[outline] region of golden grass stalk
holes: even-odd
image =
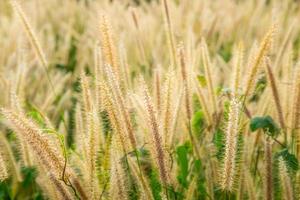
[[[236,52],[233,75],[232,83],[231,90],[232,88],[232,93],[235,98],[237,97],[240,83],[241,73],[242,68],[244,59],[243,60],[244,54],[244,46],[242,42],[241,41],[238,45]]]
[[[134,24],[135,27],[137,31],[137,39],[136,37],[138,47],[141,55],[142,63],[146,62],[146,57],[145,48],[143,44],[141,39],[141,35],[139,23],[138,17],[136,13],[135,9],[131,9],[131,14]]]
[[[97,164],[98,162],[98,174],[99,186],[101,189],[101,194],[103,194],[106,190],[107,192],[106,187],[110,177],[110,173],[109,173],[111,165],[110,160],[111,160],[111,156],[115,156],[110,154],[111,152],[110,150],[112,145],[113,145],[111,141],[112,137],[112,136],[117,137],[118,137],[113,131],[112,134],[109,134],[106,139],[106,141],[104,145],[101,149],[102,155],[98,157]],[[120,145],[118,145],[118,148],[122,150],[123,150],[123,148],[119,148]]]
[[[291,118],[292,116],[292,107],[291,107],[293,99],[294,94],[290,96],[290,92],[293,91],[293,83],[296,81],[292,78],[295,78],[296,72],[294,75],[294,69],[298,67],[296,65],[294,68],[293,57],[294,54],[292,50],[288,55],[288,60],[287,64],[283,69],[282,74],[284,74],[284,77],[282,77],[282,81],[284,81],[284,83],[288,83],[283,86],[283,96],[282,94],[283,108],[284,114],[286,121],[286,125],[287,131],[289,135],[287,136],[291,138],[292,132]]]
[[[98,118],[96,110],[95,109],[92,113],[88,113],[87,119],[88,127],[87,125],[88,134],[86,138],[87,138],[87,143],[88,151],[86,159],[87,159],[87,182],[89,185],[89,198],[92,199],[97,199],[97,196],[99,196],[98,185],[99,185],[97,177],[97,157],[100,144],[99,137],[100,139],[101,130],[100,132],[99,118]]]
[[[65,187],[62,183],[61,181],[57,180],[58,179],[54,175],[50,173],[48,176],[49,176],[49,179],[56,190],[57,194],[58,193],[61,200],[71,200],[75,198],[70,194],[70,193]]]
[[[172,85],[171,87],[172,73],[168,74],[166,79],[165,82],[164,94],[163,115],[163,138],[165,146],[167,147],[169,146],[169,142],[171,127],[172,113],[171,108],[172,110],[172,98],[171,100],[172,94]]]
[[[245,178],[245,174],[243,173],[242,173],[239,181],[240,183],[239,182],[239,187],[237,193],[237,199],[243,199],[245,190],[245,182],[246,182]]]
[[[170,182],[167,166],[166,157],[165,151],[164,151],[161,137],[161,133],[158,131],[160,130],[159,123],[156,116],[157,116],[150,96],[149,95],[148,89],[143,79],[141,77],[141,83],[143,91],[144,103],[146,110],[147,115],[147,119],[150,131],[152,132],[151,137],[152,135],[152,142],[151,142],[154,155],[151,155],[154,157],[156,166],[158,168],[160,179],[164,186],[168,186]]]
[[[120,120],[122,124],[122,126],[126,128],[127,133],[127,137],[125,138],[129,138],[129,141],[132,147],[132,149],[136,149],[137,145],[137,144],[132,123],[131,122],[129,110],[127,107],[125,99],[123,95],[122,94],[121,88],[119,84],[118,80],[115,74],[112,70],[112,69],[109,65],[105,65],[105,70],[106,76],[108,80],[108,83],[110,91],[111,92],[114,99],[113,104],[113,106],[117,109],[118,117],[122,116],[123,120]]]
[[[205,169],[205,176],[207,180],[212,180],[208,182],[207,183],[207,187],[206,185],[207,191],[207,192],[211,197],[212,200],[215,200],[214,193],[215,176],[216,173],[214,172],[216,171],[215,168],[215,164],[214,160],[210,160],[206,161],[209,162],[207,169],[206,171]],[[197,183],[196,181],[195,185]],[[197,182],[197,179],[196,180]]]
[[[272,171],[273,173],[272,166],[272,145],[269,137],[267,137],[265,142],[264,153],[264,157],[265,161],[264,166],[265,164],[264,179],[264,199],[268,200],[272,200],[273,198],[273,176]]]
[[[179,112],[180,112],[181,104],[183,97],[183,93],[184,93],[181,88],[180,92],[179,90],[179,95],[176,103],[175,104],[174,109],[174,113],[172,118],[170,132],[171,134],[168,141],[169,141],[169,145],[173,144],[173,142],[176,132],[176,127],[178,126],[176,126],[178,122]]]
[[[81,76],[81,80],[82,98],[82,102],[84,113],[83,113],[84,115],[85,121],[87,117],[87,114],[91,112],[92,110],[93,103],[91,95],[91,93],[89,85],[88,77],[82,71]]]
[[[101,86],[103,93],[103,106],[106,110],[108,113],[109,119],[113,129],[114,133],[117,134],[118,138],[118,142],[121,144],[122,150],[126,153],[129,151],[127,139],[126,140],[127,136],[123,130],[119,119],[117,113],[117,108],[113,105],[115,105],[113,97],[112,97],[108,87],[105,83],[103,83],[102,81]]]
[[[180,61],[181,73],[181,77],[183,82],[185,101],[185,107],[188,120],[188,122],[189,124],[192,116],[192,112],[190,96],[191,95],[189,89],[189,82],[187,73],[186,58],[185,52],[183,44],[180,44],[178,47],[178,54]]]
[[[164,15],[165,22],[167,35],[168,41],[169,50],[171,58],[171,65],[174,67],[176,67],[177,63],[176,59],[176,55],[175,42],[173,30],[170,18],[169,6],[168,5],[168,0],[163,0],[162,6]]]
[[[23,110],[20,104],[20,101],[16,93],[15,94],[15,90],[12,90],[10,93],[10,101],[11,107],[12,109],[17,111],[18,112],[22,113],[23,111]]]
[[[223,167],[221,173],[220,179],[220,183],[221,189],[228,191],[232,191],[234,190],[235,182],[235,178],[237,174],[237,163],[236,159],[237,151],[237,146],[239,131],[239,121],[240,107],[240,103],[236,98],[232,98],[230,102],[229,118],[228,121],[226,132],[226,138],[225,151]]]
[[[279,67],[279,65],[282,60],[282,58],[284,54],[285,53],[292,35],[296,22],[296,20],[293,20],[291,24],[290,24],[288,29],[285,33],[284,40],[283,38],[282,44],[279,49],[278,54],[276,57],[276,59],[274,63],[274,68],[277,70],[279,70],[278,65]]]
[[[161,79],[160,75],[161,73],[158,67],[155,71],[155,75],[154,80],[155,90],[156,104],[158,113],[162,112],[161,111],[161,86],[160,88],[161,84]]]
[[[212,115],[209,111],[207,103],[205,99],[205,97],[203,93],[203,91],[200,85],[196,80],[195,82],[197,93],[198,98],[201,105],[201,107],[203,110],[205,117],[207,121],[208,125],[212,125],[213,121],[212,123]],[[197,79],[196,77],[195,79]]]
[[[282,190],[283,199],[286,200],[292,200],[294,199],[294,195],[293,188],[289,172],[288,171],[285,161],[281,158],[279,160],[279,171],[280,183]]]
[[[57,190],[55,186],[50,179],[49,174],[47,175],[49,176],[38,176],[36,180],[40,187],[43,192],[44,196],[46,196],[50,199],[61,199],[62,197],[62,195],[58,194]],[[42,173],[46,174],[48,173],[43,171]]]
[[[19,167],[15,159],[11,148],[6,138],[2,132],[0,132],[0,147],[1,151],[0,152],[3,152],[4,154],[4,151],[6,156],[7,154],[7,158],[9,171],[13,176],[13,177],[17,182],[21,182],[22,180],[22,175],[20,173]],[[1,157],[1,153],[0,153],[0,157]]]
[[[193,200],[194,198],[195,191],[197,190],[197,178],[193,177],[193,179],[192,179],[190,184],[189,185],[188,189],[186,190],[185,199],[188,200]]]
[[[299,67],[296,71],[293,86],[293,90],[291,114],[291,125],[292,137],[294,137],[296,144],[296,153],[298,160],[300,157],[300,139],[299,130],[300,114],[299,110],[300,110],[300,71]]]
[[[131,9],[131,15],[136,29],[139,30],[139,26],[138,19],[135,9]]]
[[[200,158],[200,154],[198,148],[197,142],[193,135],[191,128],[192,111],[191,98],[191,94],[189,88],[189,80],[187,74],[186,58],[184,48],[182,44],[180,44],[178,48],[178,53],[180,61],[181,71],[181,75],[183,83],[183,89],[184,93],[185,107],[187,118],[187,122],[190,139],[193,145],[194,151],[198,158]]]
[[[121,81],[120,84],[122,86],[123,86],[122,89],[125,90],[133,87],[131,85],[130,71],[130,67],[128,63],[126,48],[125,48],[123,43],[122,42],[121,45],[119,45],[120,64],[120,70],[122,75],[122,82]],[[122,85],[121,84],[122,83],[124,84]]]
[[[7,179],[8,177],[8,171],[6,167],[5,162],[1,154],[0,155],[0,182],[1,182]]]
[[[270,83],[275,104],[276,104],[277,114],[278,114],[279,122],[282,128],[284,129],[285,127],[283,112],[280,100],[277,84],[272,70],[271,68],[271,64],[269,58],[266,58],[265,71],[266,69],[267,76]]]
[[[96,109],[101,110],[101,94],[100,81],[102,77],[102,69],[101,71],[103,64],[101,61],[102,61],[102,57],[100,48],[99,44],[96,44],[94,51],[94,64],[95,82],[95,101]]]
[[[28,144],[24,142],[23,143],[21,138],[19,141],[21,156],[22,154],[22,161],[24,166],[32,166],[33,164],[31,156],[29,150]],[[11,91],[10,95],[10,99],[11,109],[17,111],[18,113],[23,114],[23,109],[21,105],[20,106],[20,101],[18,97],[14,91]]]
[[[259,49],[256,54],[254,58],[248,67],[249,73],[245,86],[244,96],[246,100],[254,85],[256,76],[260,66],[264,58],[268,53],[271,47],[276,29],[275,25],[273,25],[270,29],[265,35],[260,45]]]
[[[29,22],[23,10],[19,4],[16,0],[10,0],[11,3],[15,11],[19,17],[24,27],[24,29],[31,44],[34,48],[37,55],[42,65],[47,69],[48,65],[48,64],[43,51],[39,42],[34,32],[32,27]]]
[[[204,69],[205,73],[205,78],[207,82],[209,95],[210,100],[212,103],[213,113],[217,112],[217,105],[216,96],[215,94],[212,74],[211,72],[212,66],[210,59],[207,45],[204,39],[205,38],[202,38],[201,45],[201,56]]]
[[[247,189],[248,195],[249,195],[249,199],[254,200],[256,200],[257,199],[255,191],[255,185],[253,183],[253,177],[252,179],[251,174],[248,168],[247,171],[245,173],[245,181]]]
[[[145,178],[147,176],[143,173],[141,176],[139,173],[139,168],[135,161],[132,158],[128,157],[129,164],[131,171],[132,174],[136,182],[139,187],[140,191],[140,199],[143,200],[150,200],[154,199],[153,195],[152,194],[150,185],[149,181]]]
[[[116,47],[114,42],[114,38],[109,21],[105,15],[104,14],[101,18],[100,30],[101,40],[101,44],[103,55],[104,60],[104,64],[109,64],[113,69],[114,73],[115,73],[118,80],[120,79],[120,72],[119,61]]]
[[[52,82],[48,73],[48,63],[46,59],[45,55],[39,42],[27,17],[19,3],[18,4],[17,0],[10,0],[12,6],[19,17],[21,21],[28,38],[28,39],[33,47],[38,58],[40,62],[44,68],[48,80],[52,90],[55,95],[55,90]]]
[[[296,191],[300,191],[300,171],[298,171],[296,175],[296,184],[295,189]],[[299,192],[297,193],[295,198],[298,199],[300,199],[300,193]]]
[[[122,162],[121,155],[120,157],[120,153],[118,150],[118,146],[116,141],[113,136],[112,140],[111,153],[111,169],[110,174],[111,172],[110,179],[110,191],[109,191],[111,199],[115,200],[122,199],[127,200],[128,198],[126,178],[126,175],[121,162]]]
[[[78,104],[76,105],[75,116],[75,127],[76,133],[75,138],[75,142],[77,146],[75,147],[85,156],[83,157],[87,157],[86,147],[86,143],[84,142],[85,134],[84,122],[83,118],[82,109],[80,104]]]

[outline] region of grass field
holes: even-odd
[[[300,170],[298,164],[300,156],[300,2],[295,0],[46,0],[0,0],[0,199],[35,200],[48,199],[137,200],[235,200],[295,200],[300,199]]]

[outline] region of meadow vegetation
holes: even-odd
[[[27,0],[0,0],[0,199],[58,199],[71,200],[75,199],[152,200],[196,200],[200,199],[215,200],[236,199],[295,200],[300,199],[300,170],[298,164],[300,153],[300,29],[298,22],[300,15],[300,5],[298,0],[219,0]]]

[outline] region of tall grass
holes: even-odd
[[[129,0],[119,1],[65,0],[37,1],[2,0],[0,4],[0,183],[0,199],[140,199],[145,200],[216,199],[299,199],[300,177],[299,165],[300,153],[299,117],[300,83],[299,57],[300,53],[300,27],[296,24],[300,10],[299,3],[293,0],[279,1],[275,0],[257,1],[225,1]]]

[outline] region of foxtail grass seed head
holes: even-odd
[[[230,192],[234,191],[236,182],[235,183],[238,170],[237,156],[238,146],[238,138],[240,130],[239,125],[239,120],[241,105],[238,99],[233,98],[230,102],[228,122],[227,121],[226,135],[225,137],[226,139],[224,156],[223,167],[221,173],[220,181],[220,185],[222,189]]]
[[[112,69],[109,65],[105,65],[105,70],[108,81],[108,84],[110,88],[110,92],[111,92],[114,99],[115,99],[114,104],[113,106],[116,107],[118,115],[119,116],[123,118],[122,120],[118,120],[122,123],[122,126],[126,129],[127,135],[126,139],[128,140],[128,144],[130,143],[132,147],[132,149],[136,149],[137,145],[136,143],[136,139],[134,133],[134,131],[130,117],[130,114],[123,94],[122,93],[120,85]]]
[[[190,95],[189,86],[189,82],[187,74],[186,57],[184,47],[182,43],[178,45],[178,53],[180,61],[181,73],[181,75],[183,83],[184,91],[185,101],[186,115],[187,113],[188,123],[189,123],[191,119],[192,112],[191,108]]]
[[[141,77],[140,81],[142,86],[144,102],[145,107],[147,115],[148,124],[151,134],[152,140],[151,142],[154,154],[153,157],[154,155],[155,162],[158,169],[160,178],[163,184],[163,185],[167,186],[169,183],[169,175],[167,170],[166,159],[166,155],[163,146],[160,130],[160,125],[157,119],[156,110],[155,112],[154,107],[147,87],[145,82]]]
[[[109,87],[104,83],[101,84],[104,98],[102,99],[104,100],[103,105],[106,110],[107,110],[110,122],[110,123],[115,134],[117,134],[118,137],[117,141],[120,142],[122,148],[125,153],[127,153],[129,150],[128,146],[129,144],[125,133],[122,129],[121,123],[117,116],[118,111],[116,110],[117,108],[113,105],[116,105],[112,96],[109,91]]]
[[[105,64],[109,64],[112,68],[118,79],[120,78],[119,60],[115,43],[114,36],[111,29],[111,25],[106,15],[102,15],[100,21],[101,19],[100,28],[101,44],[103,56],[104,56],[104,60]]]
[[[22,142],[26,142],[30,147],[30,148],[41,161],[43,164],[47,165],[46,167],[50,170],[57,176],[62,172],[63,167],[62,158],[56,152],[51,145],[48,140],[43,134],[38,127],[29,120],[22,114],[18,114],[12,111],[4,109],[0,109],[1,112],[7,120],[11,123],[13,127],[19,135],[22,140]]]
[[[250,66],[248,66],[248,78],[246,79],[245,90],[244,95],[246,99],[250,93],[250,92],[254,86],[255,80],[256,80],[256,76],[259,70],[259,68],[265,57],[269,52],[273,42],[274,36],[276,31],[276,27],[274,24],[270,29],[265,35],[263,39],[260,44],[260,46],[255,56],[251,62],[250,61]]]

